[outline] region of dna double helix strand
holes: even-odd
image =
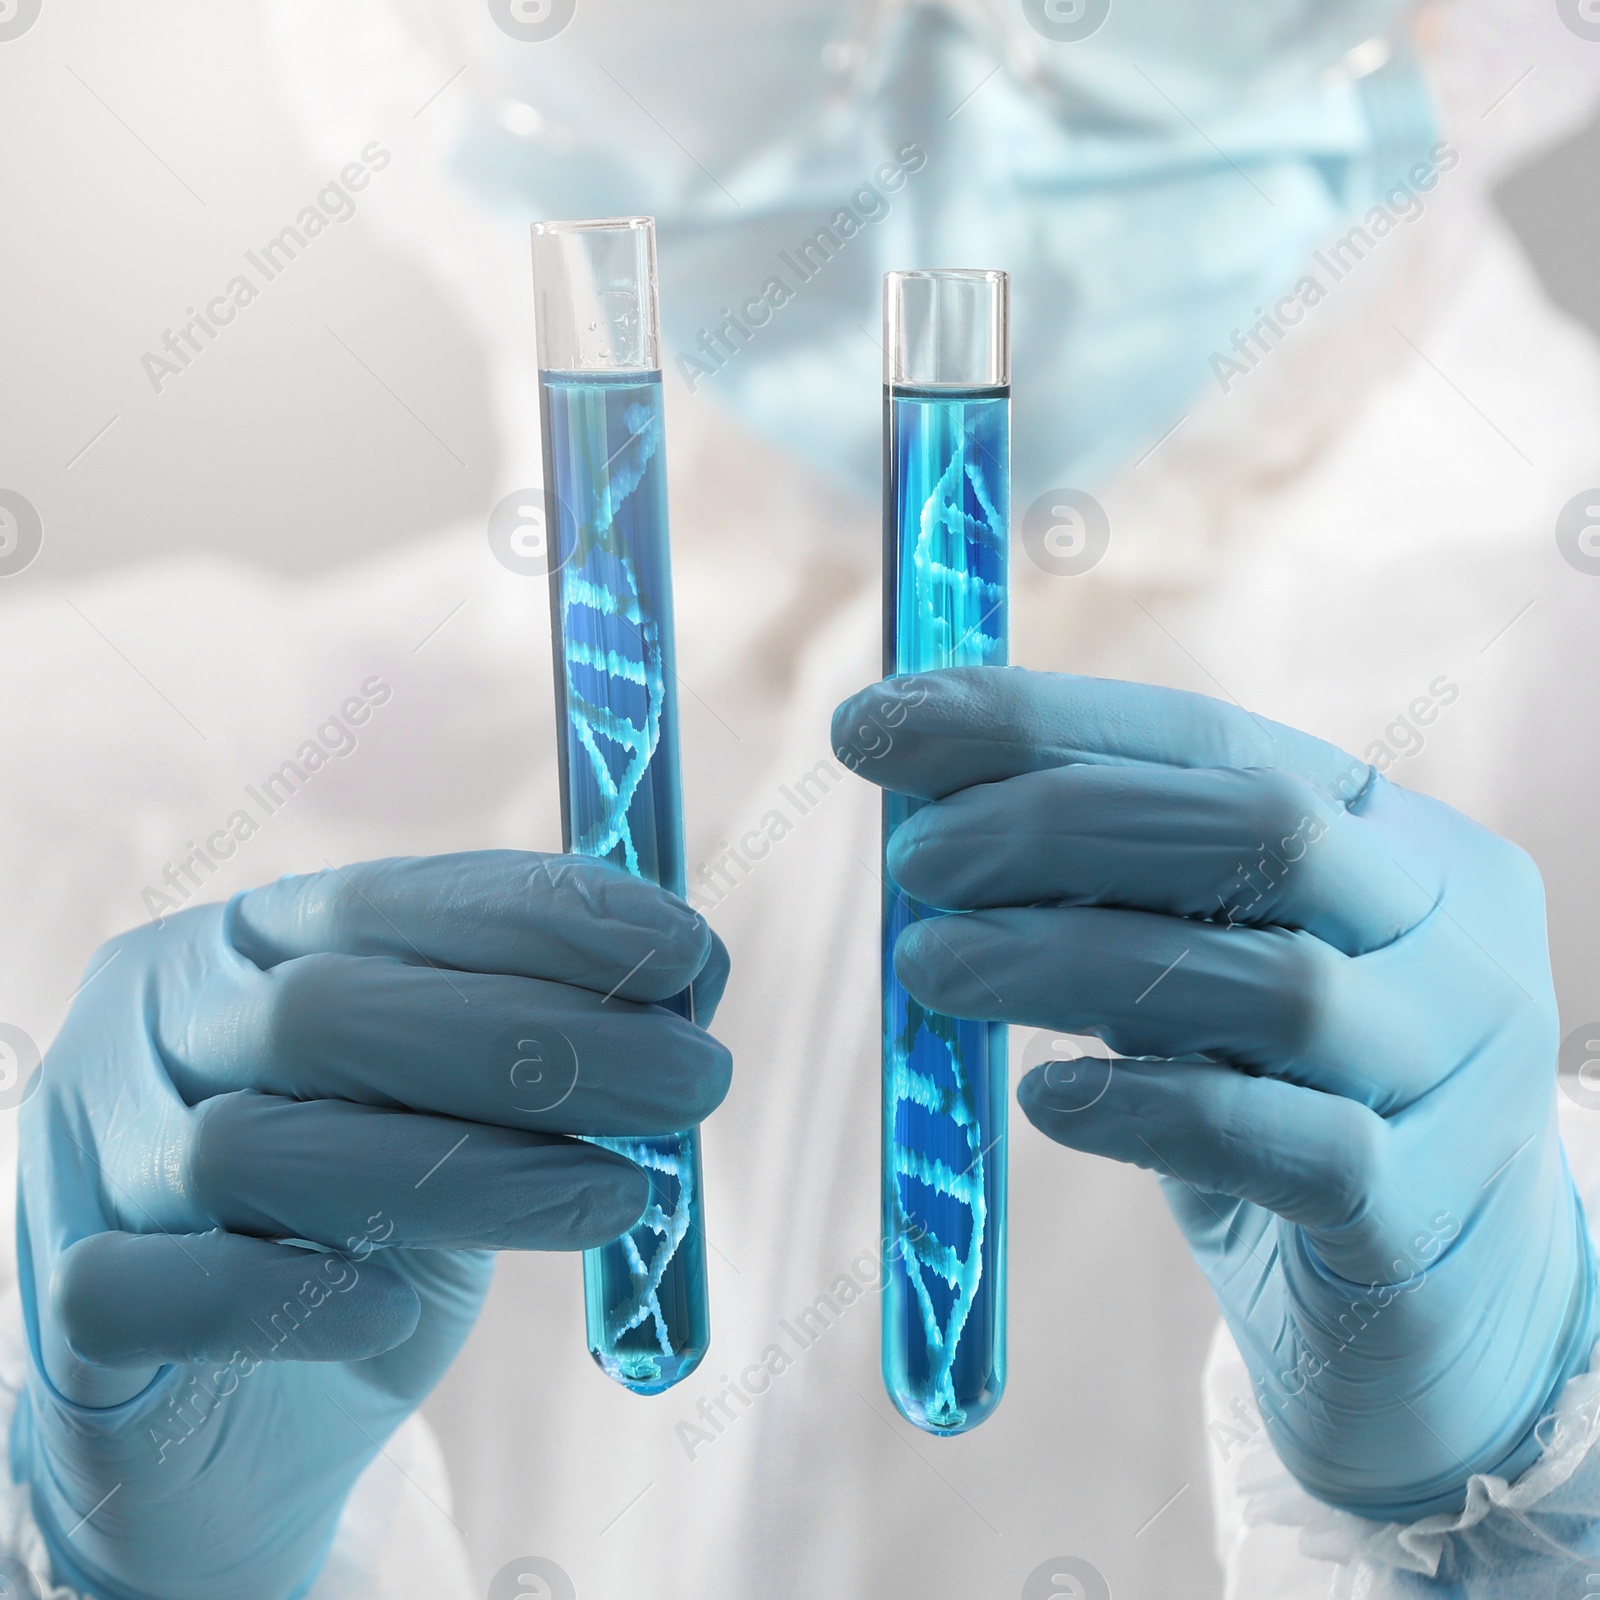
[[[677,1139],[596,1139],[592,1141],[625,1157],[649,1171],[662,1173],[676,1180],[676,1197],[670,1211],[653,1203],[633,1230],[607,1248],[622,1250],[627,1260],[630,1291],[628,1297],[606,1310],[606,1330],[608,1341],[614,1348],[624,1336],[652,1320],[655,1340],[663,1356],[676,1355],[659,1295],[662,1279],[688,1232],[693,1194],[690,1139],[686,1134]],[[637,1240],[647,1231],[655,1235],[657,1241],[647,1261]],[[628,1375],[636,1377],[657,1377],[654,1361],[645,1360],[645,1369]],[[637,1355],[622,1359],[640,1361]]]
[[[937,1427],[959,1427],[966,1417],[954,1394],[953,1365],[981,1282],[987,1223],[983,1129],[956,1021],[926,1010],[905,994],[905,1024],[892,1043],[889,1078],[890,1126],[898,1130],[902,1106],[913,1106],[957,1130],[951,1146],[966,1156],[960,1169],[892,1137],[893,1234],[919,1314],[927,1350],[927,1380],[922,1400],[928,1422]],[[1001,648],[1000,629],[988,626],[1004,602],[1004,586],[975,572],[974,550],[1003,549],[1004,523],[978,465],[980,454],[969,422],[918,515],[916,537],[910,556],[917,614],[906,620],[916,631],[917,667],[981,664]],[[965,1212],[969,1223],[965,1253],[911,1216],[901,1188],[909,1179]],[[945,1086],[911,1064],[920,1042],[949,1081]],[[945,1285],[948,1308],[942,1318],[932,1290],[935,1280]]]
[[[665,686],[659,626],[642,602],[636,559],[616,534],[617,517],[642,481],[662,441],[659,420],[645,405],[632,405],[623,414],[630,435],[592,482],[581,486],[586,502],[575,508],[575,549],[562,578],[562,623],[566,668],[567,712],[570,733],[587,757],[587,770],[599,800],[572,843],[577,852],[604,858],[621,849],[623,866],[637,876],[641,869],[630,816],[633,801],[659,745]],[[638,722],[612,704],[609,693],[595,699],[583,691],[587,681],[604,687],[623,681],[643,691],[644,713]],[[621,755],[621,771],[614,772],[615,752]]]
[[[659,416],[648,406],[634,403],[622,415],[629,435],[590,482],[579,486],[584,502],[573,507],[575,546],[561,579],[562,628],[571,762],[583,751],[582,772],[592,784],[599,804],[572,806],[575,852],[615,860],[633,874],[642,874],[630,811],[660,744],[665,695],[663,652],[658,622],[644,602],[635,556],[619,532],[616,521],[644,478],[663,441]],[[693,1194],[690,1141],[685,1138],[591,1140],[675,1181],[676,1195],[670,1211],[655,1203],[632,1231],[605,1249],[622,1253],[627,1269],[628,1293],[605,1313],[610,1344],[649,1322],[662,1354],[674,1355],[668,1322],[659,1298],[661,1284],[688,1232]],[[642,692],[642,715],[633,715],[613,704],[608,689],[620,681]],[[635,1377],[650,1377],[650,1357],[623,1357],[643,1365]],[[640,1245],[655,1236],[647,1258]],[[596,429],[603,449],[606,442],[603,424]]]
[[[919,514],[917,537],[910,556],[918,607],[915,625],[919,634],[920,668],[981,664],[1002,647],[998,631],[987,626],[1005,600],[1005,586],[976,572],[970,553],[974,549],[1004,549],[1004,523],[976,461],[978,453],[968,437],[947,463]],[[976,505],[976,511],[968,510],[967,489]]]
[[[946,1118],[959,1130],[967,1161],[960,1171],[944,1160],[914,1148],[897,1134],[892,1138],[893,1204],[892,1231],[919,1314],[928,1354],[926,1387],[922,1398],[927,1421],[937,1427],[958,1427],[966,1418],[954,1394],[952,1366],[981,1281],[987,1220],[982,1132],[971,1080],[963,1067],[955,1021],[925,1010],[907,996],[905,1025],[892,1046],[890,1079],[891,1127],[898,1127],[901,1105],[912,1104],[931,1116]],[[908,1179],[955,1203],[970,1216],[967,1249],[962,1255],[929,1226],[914,1219],[906,1205],[901,1182]],[[910,1064],[920,1034],[936,1045],[951,1081],[947,1088]],[[949,1308],[942,1321],[929,1285],[936,1278],[949,1290]]]

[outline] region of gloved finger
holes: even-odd
[[[692,985],[693,1021],[702,1028],[709,1027],[721,1002],[731,972],[731,960],[727,947],[719,935],[708,927],[710,938],[710,950]]]
[[[1276,767],[1300,775],[1343,805],[1353,802],[1370,780],[1371,768],[1321,740],[1209,697],[1142,684],[1008,668],[951,668],[872,684],[838,706],[833,718],[833,745],[838,759],[883,788],[935,800],[975,784],[996,782],[1027,772],[1078,763],[1202,767]]]
[[[1057,1143],[1145,1168],[1207,1190],[1251,1201],[1323,1236],[1351,1235],[1351,1254],[1334,1253],[1341,1265],[1353,1265],[1369,1241],[1355,1239],[1379,1189],[1390,1133],[1382,1117],[1353,1101],[1206,1062],[1113,1061],[1049,1062],[1023,1077],[1017,1099],[1029,1121]]]
[[[238,896],[229,908],[228,933],[236,948],[263,970],[302,956],[328,953],[375,956],[463,971],[517,975],[573,984],[635,1000],[660,1002],[688,987],[714,954],[714,939],[705,920],[674,895],[608,864],[588,858],[496,850],[440,856],[377,860],[284,879]]]
[[[650,1181],[637,1165],[607,1150],[581,1141],[329,1100],[302,1101],[244,1091],[212,1099],[192,1118],[178,1148],[164,1158],[194,1208],[194,1225],[215,1224],[234,1234],[308,1240],[361,1258],[374,1249],[406,1246],[453,1249],[576,1250],[598,1247],[626,1232],[640,1219],[650,1198]]]
[[[558,1133],[659,1134],[697,1125],[721,1103],[731,1080],[731,1057],[718,1040],[673,1012],[572,986],[519,977],[430,970],[390,959],[329,954],[293,958],[264,973],[237,959],[196,994],[160,1007],[156,1020],[168,1071],[186,1101],[252,1087],[305,1100],[330,1097]]]
[[[214,1359],[229,1360],[242,1351],[247,1360],[345,1361],[366,1359],[398,1346],[411,1336],[420,1316],[420,1301],[404,1278],[378,1264],[214,1231],[192,1235],[102,1233],[83,1239],[64,1252],[51,1279],[47,1314],[52,1377],[70,1394],[72,1360],[122,1368]]]
[[[1310,781],[1280,769],[1192,769],[1074,765],[966,788],[919,810],[893,833],[888,846],[889,872],[907,893],[924,904],[952,910],[1053,903],[1127,907],[1247,925],[1273,925],[1307,930],[1349,955],[1386,945],[1422,920],[1435,905],[1437,871],[1398,859],[1395,840],[1326,798]]]
[[[1165,1057],[1202,1056],[1338,1094],[1386,1112],[1411,1103],[1436,1084],[1480,1037],[1490,1012],[1475,991],[1485,986],[1462,957],[1449,995],[1420,990],[1415,940],[1433,937],[1433,923],[1369,956],[1350,959],[1308,933],[1277,929],[1228,928],[1130,910],[1032,907],[931,918],[907,928],[895,947],[895,973],[919,1002],[943,1014],[1024,1024],[1102,1038],[1120,1055]]]

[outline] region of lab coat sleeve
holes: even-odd
[[[1387,1600],[1438,1594],[1454,1600],[1560,1600],[1600,1593],[1600,1347],[1592,1353],[1589,1369],[1569,1381],[1538,1428],[1545,1448],[1538,1460],[1513,1482],[1482,1473],[1470,1477],[1463,1511],[1402,1524],[1371,1522],[1320,1503],[1299,1486],[1279,1460],[1265,1431],[1246,1367],[1226,1327],[1218,1324],[1202,1382],[1217,1557],[1226,1571],[1225,1600]],[[1600,1241],[1600,1114],[1560,1101],[1563,1141],[1595,1235]]]
[[[480,1600],[457,1523],[441,1450],[425,1419],[417,1412],[395,1434],[358,1481],[347,1504],[330,1555],[303,1600]],[[93,1596],[53,1583],[50,1558],[31,1513],[28,1487],[13,1480],[9,1464],[0,1474],[0,1593],[50,1600],[94,1600]],[[0,1438],[9,1438],[16,1401],[26,1378],[27,1353],[19,1296],[14,1288],[0,1297]]]

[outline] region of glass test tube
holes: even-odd
[[[882,1366],[886,1390],[903,1416],[931,1434],[954,1435],[975,1427],[997,1407],[1005,1381],[1007,1038],[1005,1025],[947,1017],[923,1009],[895,979],[894,942],[909,924],[940,915],[899,892],[885,868],[882,937],[883,1040],[882,1221],[884,1280]],[[1006,664],[1009,500],[1009,279],[999,271],[917,271],[886,274],[884,310],[884,676],[957,666]],[[884,797],[884,842],[923,802],[887,792]]]
[[[533,257],[564,850],[599,857],[683,896],[685,879],[654,227],[650,217],[534,224]],[[592,1140],[645,1168],[651,1182],[651,1209],[630,1233],[584,1255],[587,1340],[595,1361],[609,1376],[639,1394],[664,1391],[695,1370],[709,1345],[709,1319],[699,1132],[692,1129],[665,1137],[605,1137]],[[692,995],[686,989],[666,1005],[693,1021]]]

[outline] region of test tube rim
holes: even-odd
[[[1011,385],[1011,277],[1006,269],[937,267],[893,269],[883,274],[882,317],[883,382],[893,392],[919,391],[930,396],[951,396],[958,392],[974,393],[1008,391]],[[899,328],[895,310],[900,300],[894,286],[912,281],[985,284],[995,291],[991,330],[992,363],[996,376],[993,382],[975,382],[970,376],[949,380],[920,377],[913,382],[902,376],[899,367]]]
[[[534,234],[549,233],[595,231],[654,230],[655,217],[643,214],[605,218],[555,219],[540,219],[532,222],[531,229]]]
[[[554,219],[536,219],[530,223],[536,314],[536,368],[541,372],[586,373],[659,373],[660,367],[659,267],[655,217],[647,214],[629,214],[610,217]],[[603,360],[575,365],[546,359],[547,330],[540,326],[538,315],[547,286],[540,284],[539,239],[573,237],[592,234],[641,235],[643,241],[640,303],[644,324],[639,343],[639,362]]]

